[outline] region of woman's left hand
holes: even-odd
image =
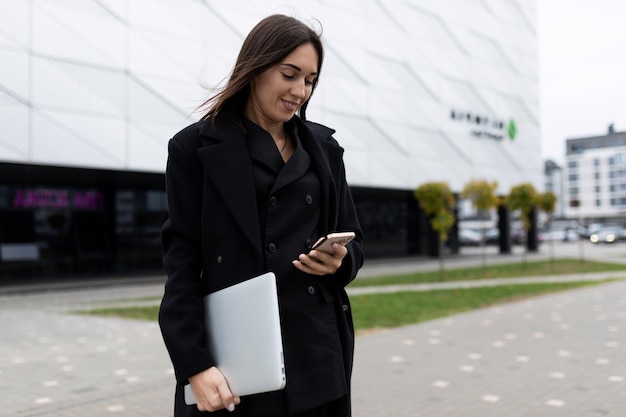
[[[292,261],[293,265],[298,269],[308,274],[317,275],[323,275],[334,274],[341,267],[343,258],[345,257],[348,252],[347,248],[345,246],[338,243],[332,243],[333,254],[318,250],[312,250],[307,254],[300,254],[297,260]]]

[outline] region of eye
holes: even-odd
[[[290,80],[294,79],[294,76],[292,75],[287,74],[283,73],[282,72],[283,77],[288,80]]]
[[[310,85],[310,86],[314,85],[315,81],[315,79],[305,79],[305,81],[306,85]]]

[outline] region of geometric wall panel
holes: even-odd
[[[322,27],[326,54],[319,86],[309,106],[308,116],[337,130],[336,137],[344,147],[348,179],[352,185],[410,190],[426,180],[447,181],[456,192],[470,179],[497,180],[502,194],[521,181],[543,188],[538,92],[537,44],[535,2],[519,0],[458,0],[442,2],[411,0],[388,2],[377,0],[347,0],[340,2],[297,0],[286,6],[282,0],[253,1],[201,0],[24,0],[0,2],[0,123],[0,161],[66,165],[164,172],[168,140],[173,134],[200,116],[193,111],[210,94],[203,86],[215,86],[227,76],[245,35],[259,19],[276,12],[292,15]]]

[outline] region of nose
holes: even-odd
[[[300,82],[294,83],[291,89],[290,93],[295,97],[300,98],[304,98],[306,95],[306,80],[302,79],[302,81]]]

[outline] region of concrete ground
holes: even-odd
[[[354,417],[393,416],[466,417],[513,416],[626,416],[626,280],[549,295],[363,336],[357,338],[353,384]],[[0,287],[0,417],[139,416],[171,416],[174,381],[173,372],[156,323],[81,315],[79,311],[98,307],[157,303],[162,293],[164,276],[126,280],[93,280],[88,283],[60,282],[43,285],[16,285]],[[626,245],[596,246],[572,242],[555,244],[555,256],[626,262]],[[437,260],[403,259],[368,262],[360,274],[360,279],[386,273],[399,273],[438,268]],[[480,264],[480,248],[464,248],[461,254],[446,259],[446,268]],[[500,255],[488,247],[488,263],[519,261],[522,254]],[[547,259],[552,251],[550,245],[544,244],[538,254],[529,254],[529,259]],[[622,279],[621,274],[569,276],[568,280],[591,279],[608,276]],[[376,291],[429,290],[433,287],[380,288]]]

